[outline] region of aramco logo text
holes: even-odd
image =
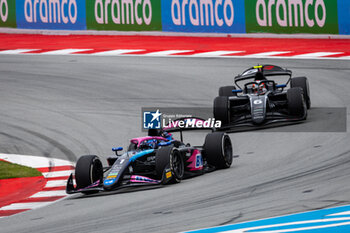
[[[273,26],[273,17],[275,16],[278,25],[282,27],[304,27],[306,22],[307,27],[314,27],[316,23],[319,27],[323,27],[325,24],[327,15],[326,14],[326,8],[325,4],[323,0],[308,0],[304,1],[300,0],[268,0],[268,2],[264,0],[258,0],[256,6],[256,19],[258,24],[263,27],[269,27]]]
[[[136,1],[130,0],[95,0],[95,19],[98,24],[106,24],[110,23],[119,24],[133,24],[137,23],[139,25],[143,24],[150,25],[152,18],[152,6],[150,0],[134,0]],[[109,22],[109,18],[110,16],[113,22]]]
[[[185,25],[189,22],[191,24],[195,26],[214,26],[216,25],[221,27],[222,25],[232,26],[234,19],[234,6],[232,0],[172,0],[171,8],[171,12],[172,20],[175,25]]]
[[[78,9],[76,1],[77,0],[25,0],[24,5],[24,12],[25,20],[29,23],[41,22],[44,23],[63,23],[65,24],[70,23],[75,24],[77,20],[78,13]]]

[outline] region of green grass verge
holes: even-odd
[[[37,170],[33,168],[28,167],[15,164],[0,160],[0,179],[18,178],[21,177],[32,177],[41,176],[42,174]]]

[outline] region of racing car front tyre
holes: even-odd
[[[236,90],[236,87],[234,86],[223,86],[225,87],[220,87],[219,90],[219,96],[237,96],[237,93],[232,93],[232,90]]]
[[[221,121],[222,125],[225,125],[229,123],[228,98],[227,96],[219,96],[214,99],[214,103],[213,110],[214,118]]]
[[[289,113],[290,115],[295,116],[302,117],[303,115],[305,120],[306,118],[306,113],[307,109],[306,108],[306,104],[303,96],[303,92],[301,88],[299,87],[293,87],[295,88],[288,89],[287,92],[288,107]]]
[[[76,165],[75,172],[75,177],[77,186],[77,190],[78,189],[84,188],[90,185],[99,180],[103,180],[103,167],[101,162],[97,155],[84,155],[79,158]],[[84,194],[90,194],[98,192],[99,191],[85,191]]]
[[[180,183],[184,175],[184,160],[180,152],[177,150],[172,146],[167,146],[159,149],[156,154],[156,161],[155,166],[157,177],[158,179],[162,179],[164,172],[164,171],[167,167],[170,168],[171,173],[172,177],[168,182],[169,183]]]
[[[308,79],[305,77],[295,77],[291,79],[291,88],[295,87],[299,87],[302,88],[303,92],[304,99],[306,103],[307,109],[310,109],[311,105],[310,92]]]
[[[210,165],[214,165],[215,167],[220,169],[223,168],[228,168],[231,166],[233,157],[232,144],[229,136],[223,132],[215,132],[213,133],[207,134],[203,148],[204,153],[206,157],[207,161]]]

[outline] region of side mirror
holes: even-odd
[[[244,92],[240,89],[236,89],[232,90],[232,93],[239,93]]]
[[[284,88],[288,86],[285,84],[279,84],[281,85],[276,85],[276,88]]]
[[[116,155],[118,155],[118,151],[122,151],[123,149],[123,147],[114,147],[113,146],[112,151],[114,151]]]

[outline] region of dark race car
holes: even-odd
[[[150,185],[155,185],[171,183],[178,183],[184,178],[202,174],[216,169],[229,168],[232,162],[232,144],[229,136],[222,132],[213,132],[206,135],[205,141],[203,146],[194,146],[182,143],[182,129],[169,127],[161,130],[149,130],[149,136],[130,139],[130,144],[126,152],[120,155],[117,152],[124,149],[120,147],[111,149],[116,153],[107,159],[108,167],[104,168],[98,156],[94,155],[84,155],[79,158],[76,165],[75,172],[76,187],[74,187],[72,173],[67,182],[66,192],[70,194],[79,192],[87,194],[95,193],[101,191],[107,191],[116,190],[124,187]],[[181,141],[175,140],[171,133],[180,131],[181,137]],[[201,119],[194,119],[197,121],[204,121]]]
[[[307,118],[307,110],[311,105],[309,85],[307,77],[292,77],[292,71],[280,67],[275,65],[257,65],[245,71],[240,75],[236,76],[234,80],[236,86],[227,86],[219,88],[219,96],[215,98],[213,108],[214,118],[221,121],[224,128],[231,128],[237,126],[259,126],[277,122],[286,122],[303,120]],[[284,84],[278,84],[272,79],[284,78],[287,80]],[[244,85],[240,86],[242,82]]]

